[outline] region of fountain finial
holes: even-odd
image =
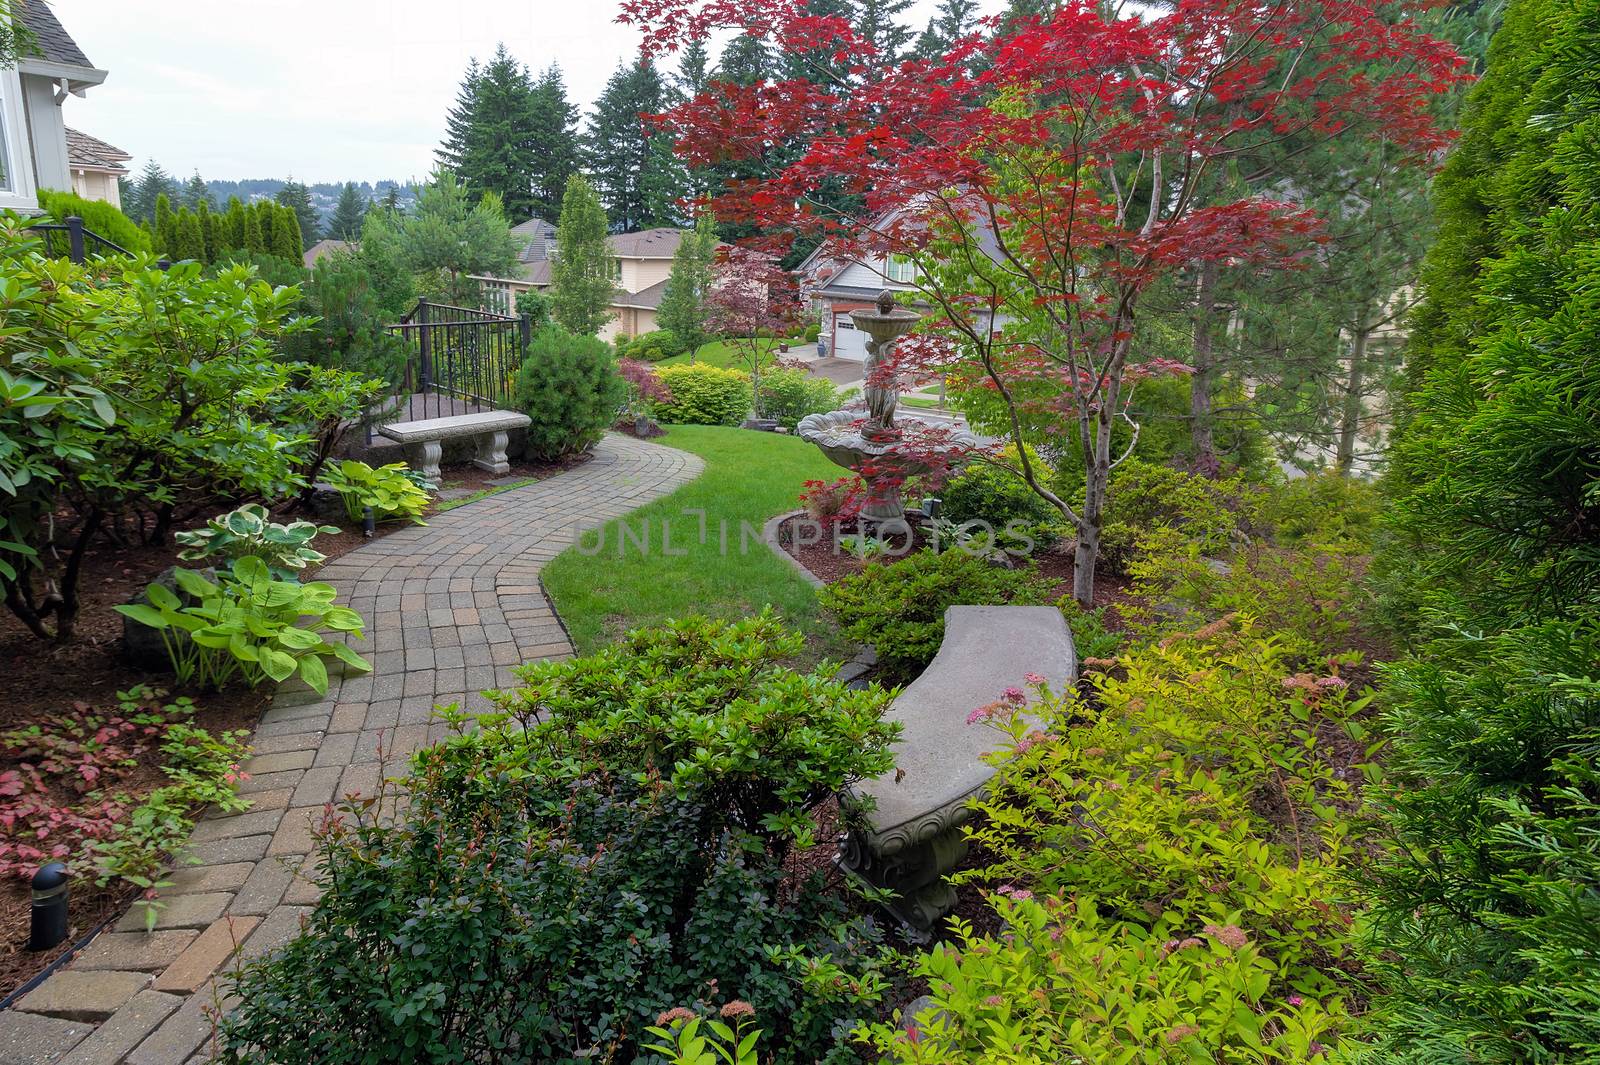
[[[877,298],[876,305],[880,314],[889,315],[894,310],[895,304],[895,299],[894,294],[891,290],[887,289],[882,290]]]

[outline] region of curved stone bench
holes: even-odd
[[[955,891],[943,878],[965,858],[968,844],[960,827],[973,816],[968,802],[984,790],[995,771],[983,756],[1006,747],[1007,737],[996,729],[966,722],[973,709],[997,701],[1007,687],[1024,688],[1032,701],[1037,698],[1022,679],[1030,672],[1044,677],[1052,691],[1063,691],[1077,679],[1077,659],[1070,631],[1058,608],[1024,606],[957,606],[947,609],[945,636],[934,662],[893,703],[887,717],[902,724],[903,732],[894,749],[896,770],[854,787],[844,798],[847,805],[872,800],[860,826],[849,829],[838,858],[843,869],[899,896],[888,908],[917,935],[926,935],[956,903]]]
[[[403,444],[409,465],[431,480],[439,480],[443,440],[467,436],[475,438],[477,452],[472,464],[499,476],[510,473],[507,452],[510,430],[527,428],[532,421],[528,415],[516,412],[497,410],[492,411],[381,425],[378,434]]]

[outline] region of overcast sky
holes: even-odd
[[[613,0],[280,0],[266,5],[214,0],[51,0],[57,15],[96,65],[111,72],[105,84],[65,103],[67,124],[119,146],[134,156],[133,170],[153,158],[181,179],[197,169],[207,178],[295,177],[306,182],[425,177],[469,57],[487,58],[500,40],[535,71],[559,62],[574,102],[587,109],[621,59],[637,54],[637,34],[616,22]],[[915,0],[912,23],[920,28],[937,6],[936,0]]]

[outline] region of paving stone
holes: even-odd
[[[257,864],[250,878],[234,897],[228,909],[230,915],[264,915],[278,905],[293,878],[298,861],[270,857]]]
[[[296,751],[252,757],[241,768],[251,775],[276,773],[282,771],[310,768],[314,760],[314,753],[307,751]]]
[[[184,853],[192,864],[204,865],[225,864],[246,861],[257,861],[264,855],[272,836],[263,835],[232,838],[191,844],[186,847]]]
[[[285,944],[299,934],[302,928],[302,919],[310,913],[309,907],[283,905],[273,910],[244,944],[240,955],[247,960],[253,960]]]
[[[15,1008],[27,1012],[70,1020],[100,1022],[112,1016],[137,994],[151,984],[149,973],[107,970],[102,971],[62,969],[57,971],[16,1003]]]
[[[259,741],[263,739],[275,739],[283,736],[306,733],[316,733],[325,730],[331,718],[333,712],[329,709],[317,715],[266,724],[257,727],[251,746],[259,753],[266,753]]]
[[[378,764],[357,764],[345,768],[338,784],[337,795],[341,798],[354,794],[369,796],[375,796],[379,790],[383,774]]]
[[[260,792],[275,790],[286,787],[291,788],[298,784],[302,770],[290,770],[277,772],[252,774],[236,785],[236,790],[240,795],[251,796]]]
[[[283,787],[267,791],[255,792],[245,796],[250,804],[249,809],[244,813],[280,810],[287,806],[294,790],[292,787]],[[237,816],[236,813],[225,812],[213,806],[204,817],[209,821]]]
[[[197,936],[197,931],[185,929],[151,932],[113,932],[100,934],[70,964],[76,970],[160,971],[170,965]]]
[[[161,891],[164,896],[173,896],[182,894],[232,891],[243,885],[254,868],[254,862],[237,862],[228,864],[185,867],[174,872],[168,878],[172,883]]]
[[[231,892],[214,892],[210,893],[187,893],[158,899],[154,929],[200,929],[206,927],[226,910],[233,897]],[[116,932],[141,932],[150,926],[146,924],[146,907],[136,903],[115,927]]]
[[[325,805],[301,808],[291,808],[286,814],[277,834],[273,838],[267,852],[271,856],[304,855],[314,849],[313,831],[328,814]]]
[[[293,793],[292,806],[301,807],[328,803],[337,798],[337,789],[339,781],[347,766],[349,760],[347,756],[344,761],[334,765],[308,770],[299,785]],[[355,735],[352,735],[349,750],[353,752]]]
[[[262,737],[259,733],[252,739],[251,745],[253,752],[259,755],[305,750],[317,750],[323,742],[324,733],[319,731],[313,732],[296,732],[289,734]]]
[[[181,1006],[183,999],[179,996],[146,989],[138,994],[90,1036],[77,1045],[68,1056],[61,1061],[61,1065],[116,1065],[159,1024]]]
[[[356,732],[348,732],[326,737],[317,751],[314,763],[315,768],[340,767],[349,764],[358,737]],[[306,786],[303,780],[301,787]]]
[[[11,1010],[0,1012],[0,1065],[55,1065],[93,1030],[91,1024],[48,1017]]]
[[[124,1059],[128,1065],[172,1065],[185,1060],[212,1037],[215,1027],[215,1014],[219,1006],[225,1010],[230,1003],[225,999],[218,1000],[215,978],[188,998]]]
[[[370,706],[365,702],[341,702],[332,716],[328,730],[329,735],[349,732],[359,732],[363,725]],[[349,694],[341,690],[341,696]]]
[[[190,837],[193,842],[204,842],[252,835],[269,834],[275,831],[282,815],[281,810],[265,809],[244,812],[230,816],[203,820],[196,825]]]
[[[157,977],[153,986],[156,990],[190,994],[205,984],[245,941],[261,920],[260,916],[245,915],[219,918],[204,930],[167,969]]]

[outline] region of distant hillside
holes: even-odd
[[[217,206],[225,206],[230,197],[236,196],[247,203],[274,198],[286,183],[286,179],[254,179],[232,180],[215,179],[207,181],[207,187]],[[375,182],[360,181],[355,184],[370,201],[383,199],[391,188],[396,188],[401,205],[409,207],[415,197],[409,185],[391,180],[382,180]],[[331,216],[343,187],[342,183],[323,182],[308,185],[312,202],[324,221]]]

